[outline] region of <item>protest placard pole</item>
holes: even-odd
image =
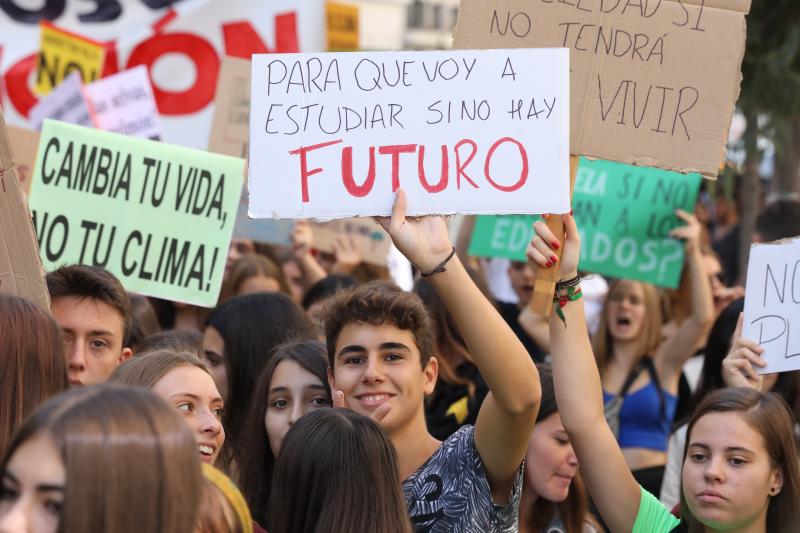
[[[545,270],[539,269],[535,282],[533,296],[531,300],[531,308],[534,313],[545,317],[549,317],[552,311],[553,298],[559,269],[557,267]],[[564,228],[561,216],[551,216],[546,219],[546,223],[549,229],[559,238],[559,242],[563,244],[564,238]],[[570,199],[574,189],[576,174],[579,162],[579,156],[575,155],[570,155]],[[555,252],[556,256],[560,259],[563,246],[561,246]]]
[[[27,298],[45,309],[49,309],[49,295],[44,281],[42,268],[38,253],[38,247],[26,201],[18,175],[2,110],[0,108],[0,292],[8,293]]]

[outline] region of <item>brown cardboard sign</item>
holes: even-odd
[[[9,293],[28,299],[49,310],[49,296],[44,279],[37,242],[34,232],[30,214],[17,171],[2,111],[0,109],[0,292]]]
[[[27,194],[30,192],[31,184],[38,148],[40,136],[39,132],[22,128],[11,126],[7,126],[12,152],[13,152],[19,179],[22,185],[23,191]]]
[[[376,223],[372,220],[367,218],[351,218],[334,220],[329,222],[312,224],[314,248],[327,252],[333,252],[336,239],[342,235],[353,239],[360,244],[363,261],[379,265],[386,265],[391,241],[389,235]]]
[[[725,147],[735,103],[738,98],[746,32],[745,16],[750,8],[750,0],[558,0],[532,2],[528,0],[462,0],[453,47],[463,49],[541,47],[569,47],[571,51],[571,153],[632,164],[651,166],[682,172],[698,172],[714,179],[725,156]],[[535,113],[528,102],[521,100],[510,105],[522,115]],[[505,74],[514,77],[513,65],[509,64]]]
[[[209,151],[222,154],[245,158],[247,156],[250,97],[250,61],[226,56],[222,61],[218,79],[215,100],[215,106],[209,143]]]

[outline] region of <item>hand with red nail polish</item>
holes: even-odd
[[[534,223],[534,235],[526,250],[526,254],[533,267],[549,268],[559,263],[559,279],[568,279],[576,277],[580,251],[580,237],[573,217],[567,214],[562,215],[566,236],[562,247],[544,221],[540,220]],[[560,248],[563,250],[560,258],[553,252]]]

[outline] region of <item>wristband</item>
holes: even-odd
[[[450,254],[432,270],[428,272],[424,272],[420,271],[421,277],[426,278],[438,273],[445,272],[446,270],[446,264],[452,259],[456,252],[455,246],[453,247]]]
[[[575,278],[562,282],[561,281],[556,284],[553,301],[556,307],[556,313],[566,328],[566,320],[562,308],[565,307],[568,302],[579,300],[582,296],[581,286],[579,286],[580,280],[580,276],[576,276]]]

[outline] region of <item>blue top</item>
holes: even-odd
[[[656,384],[651,380],[645,387],[626,395],[619,413],[619,432],[618,441],[621,448],[637,447],[666,452],[671,427],[677,404],[677,397],[662,389],[664,408],[662,417],[661,402]],[[615,395],[609,394],[603,391],[603,399],[606,404],[615,398]]]

